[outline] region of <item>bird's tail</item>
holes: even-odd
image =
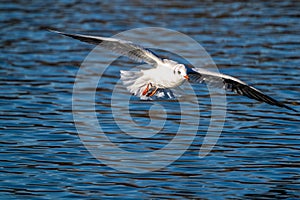
[[[148,80],[144,80],[142,71],[126,71],[122,70],[120,71],[121,75],[121,79],[124,85],[128,90],[130,92],[136,96],[141,97],[142,93],[145,89],[148,83]]]

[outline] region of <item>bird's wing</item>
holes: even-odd
[[[238,79],[228,75],[212,72],[203,69],[197,68],[188,68],[188,72],[187,73],[189,77],[191,82],[198,83],[205,83],[211,86],[217,87],[219,88],[223,88],[228,91],[234,92],[240,95],[246,96],[252,99],[253,99],[267,103],[271,105],[275,105],[277,106],[286,108],[297,112],[295,109],[289,107],[283,103],[276,100],[272,98],[255,88]]]
[[[121,40],[120,39],[103,37],[93,36],[88,35],[76,34],[66,33],[49,29],[49,31],[64,35],[85,42],[96,45],[100,45],[107,49],[108,49],[114,52],[128,57],[138,62],[145,62],[151,65],[157,66],[158,64],[162,62],[162,60],[152,52],[148,49],[142,47],[129,41]]]

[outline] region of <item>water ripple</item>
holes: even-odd
[[[210,121],[210,99],[206,86],[195,89],[200,103],[201,117],[196,138],[185,154],[172,164],[158,171],[145,174],[130,174],[114,170],[94,158],[83,145],[74,126],[72,111],[72,91],[77,71],[81,63],[93,47],[46,31],[46,27],[54,27],[61,30],[108,36],[133,28],[151,26],[160,26],[174,29],[183,32],[200,42],[210,54],[222,72],[236,76],[281,100],[294,103],[293,107],[299,110],[300,38],[299,1],[241,2],[206,1],[202,2],[159,2],[141,1],[112,3],[108,1],[98,2],[81,2],[75,1],[61,2],[40,1],[28,2],[10,1],[0,3],[1,51],[0,58],[0,161],[0,194],[3,199],[18,199],[22,198],[45,199],[62,198],[66,199],[79,198],[98,199],[102,197],[129,199],[156,199],[161,198],[184,199],[299,199],[300,195],[299,114],[233,95],[228,95],[228,110],[224,129],[217,144],[207,156],[200,159],[198,153]],[[118,70],[137,66],[123,57],[112,64],[111,69],[106,72],[96,94],[96,108],[98,120],[106,127],[108,137],[121,147],[130,151],[147,152],[160,149],[175,137],[181,115],[176,106],[176,102],[159,102],[168,110],[167,122],[162,133],[150,138],[134,138],[122,133],[112,120],[110,97],[111,92],[119,78]],[[132,117],[138,125],[149,124],[149,104],[132,98],[130,108]],[[193,110],[189,110],[185,117],[197,116]],[[157,117],[156,120],[166,120]]]

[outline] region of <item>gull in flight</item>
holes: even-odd
[[[50,31],[70,37],[78,40],[96,45],[100,45],[114,52],[128,57],[138,62],[144,62],[154,67],[153,68],[134,72],[132,71],[125,71],[121,70],[121,79],[129,91],[135,95],[142,98],[151,97],[158,94],[159,91],[168,90],[177,88],[186,81],[189,81],[193,83],[204,83],[212,85],[212,86],[221,87],[227,90],[243,96],[273,105],[298,112],[297,111],[281,102],[276,100],[253,87],[238,79],[231,76],[206,70],[199,68],[191,68],[172,60],[162,59],[149,50],[131,42],[113,38],[93,36],[87,35],[66,33],[53,30]]]

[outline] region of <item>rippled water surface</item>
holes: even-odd
[[[253,84],[266,93],[287,103],[299,111],[300,73],[300,3],[296,1],[243,2],[203,1],[199,2],[137,1],[132,3],[105,1],[98,2],[56,1],[8,1],[0,3],[1,46],[0,63],[0,133],[1,137],[0,188],[1,199],[34,199],[77,198],[98,199],[102,198],[157,199],[162,198],[185,199],[275,199],[300,199],[300,117],[299,113],[253,101],[246,98],[233,95],[227,95],[227,114],[222,133],[217,143],[209,154],[203,158],[198,157],[200,147],[203,142],[210,123],[211,110],[209,94],[205,85],[195,88],[200,111],[200,120],[193,126],[189,124],[198,114],[193,107],[182,112],[177,101],[142,101],[129,95],[127,91],[122,89],[114,104],[110,103],[113,91],[120,78],[119,69],[129,70],[137,64],[123,57],[116,60],[104,73],[95,92],[91,85],[85,85],[84,92],[96,94],[92,102],[84,93],[79,95],[80,101],[74,97],[73,90],[75,79],[81,64],[94,47],[47,31],[47,26],[64,31],[84,33],[108,37],[129,29],[153,26],[168,28],[184,33],[199,42],[211,56],[221,72],[236,76],[246,82]],[[186,141],[191,140],[191,144],[181,157],[170,164],[152,172],[142,173],[130,173],[116,169],[87,150],[85,141],[76,129],[74,121],[78,122],[77,128],[87,126],[93,130],[98,127],[89,125],[89,117],[78,120],[74,114],[89,110],[85,103],[92,103],[97,113],[91,112],[91,116],[96,118],[109,139],[121,149],[137,153],[138,157],[162,149],[175,138],[180,129],[179,124],[182,119],[189,129],[185,133],[186,138],[177,144],[180,150]],[[126,122],[136,124],[130,128],[142,128],[146,125],[160,134],[149,135],[138,129],[129,134],[122,132],[122,125],[126,126]],[[87,71],[88,79],[97,80],[99,71]],[[108,53],[97,58],[100,68]],[[118,158],[118,152],[112,151],[108,159]],[[72,112],[74,100],[82,107]],[[99,137],[87,138],[98,146]],[[152,160],[147,160],[142,164],[146,167],[153,164]],[[115,122],[115,116],[124,123],[120,125]],[[105,143],[99,151],[106,149]],[[135,165],[126,167],[134,170]],[[156,51],[163,54],[168,52]],[[191,133],[196,130],[195,136]]]

